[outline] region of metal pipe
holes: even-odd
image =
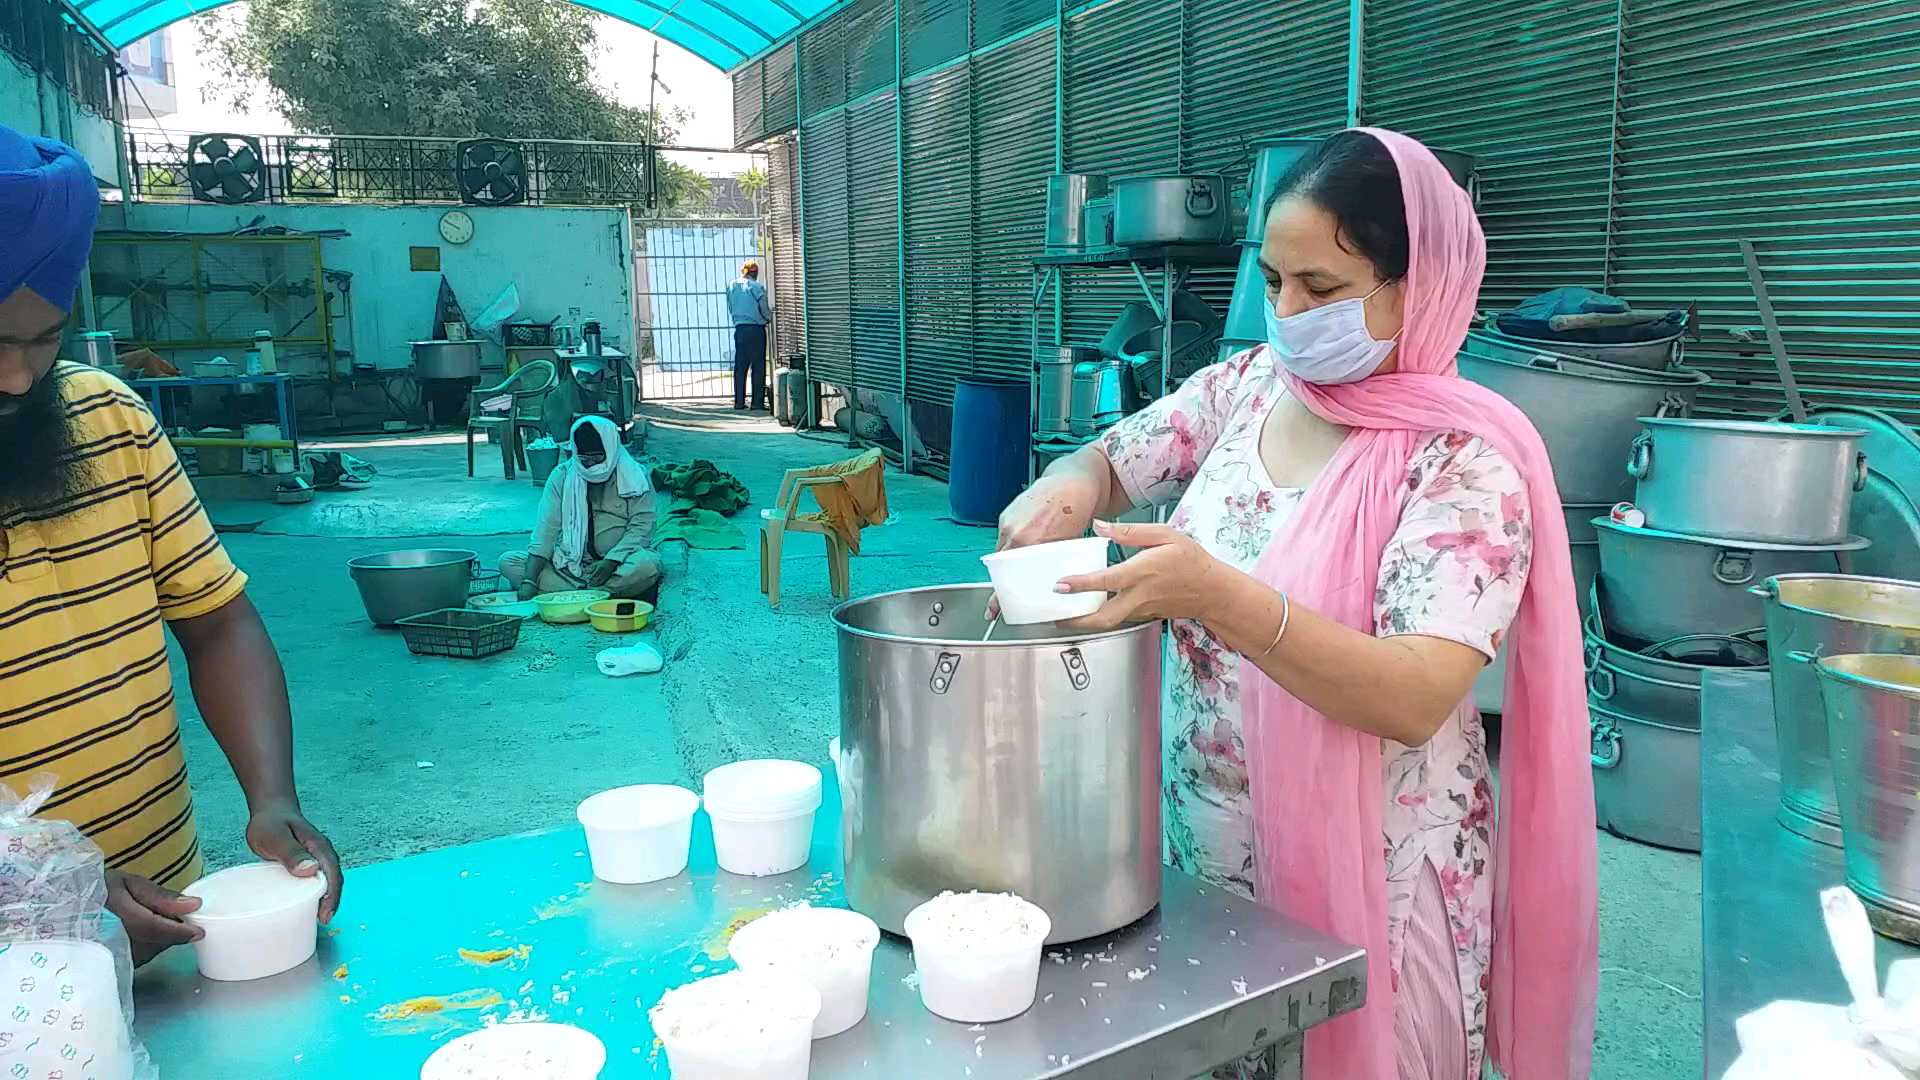
[[[1628,13],[1627,0],[1616,0],[1616,26],[1612,91],[1609,104],[1608,184],[1605,216],[1603,224],[1602,291],[1610,293],[1614,284],[1614,251],[1616,231],[1615,212],[1617,201],[1618,186],[1624,43]]]
[[[795,84],[796,118],[793,139],[794,208],[793,223],[797,233],[797,253],[800,260],[799,271],[802,337],[809,342],[813,339],[806,296],[806,241],[804,187],[804,126],[803,65],[799,42],[796,35],[794,76]],[[806,422],[809,429],[818,429],[818,396],[810,362],[802,368],[807,410]]]
[[[1363,64],[1364,56],[1364,12],[1365,0],[1349,0],[1349,37],[1347,75],[1347,126],[1352,127],[1361,125]]]
[[[913,470],[913,425],[910,399],[908,393],[907,310],[905,263],[906,255],[905,235],[906,197],[905,179],[903,74],[904,70],[904,38],[902,24],[902,0],[894,0],[893,10],[895,63],[894,84],[896,203],[896,285],[899,361],[899,390],[901,402],[903,471],[911,474]]]

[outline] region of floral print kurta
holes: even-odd
[[[1510,462],[1478,439],[1457,431],[1434,431],[1408,463],[1401,521],[1382,558],[1375,603],[1375,634],[1435,636],[1469,645],[1492,659],[1518,606],[1530,560],[1532,536],[1525,485]],[[1297,509],[1305,490],[1275,486],[1259,456],[1260,431],[1276,400],[1287,392],[1262,346],[1196,373],[1177,391],[1110,429],[1101,444],[1135,506],[1177,504],[1169,522],[1228,565],[1251,572],[1277,528]],[[1490,964],[1492,788],[1483,727],[1469,698],[1428,744],[1415,748],[1383,743],[1384,833],[1391,959],[1397,977],[1415,892],[1430,867],[1445,903],[1464,1001],[1471,1075],[1477,1076],[1484,1048],[1485,976]],[[1173,621],[1163,677],[1163,795],[1168,861],[1174,867],[1253,896],[1252,812],[1242,727],[1239,658],[1197,621]]]

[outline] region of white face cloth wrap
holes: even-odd
[[[584,576],[586,552],[592,523],[588,501],[589,485],[613,481],[620,495],[631,498],[647,493],[651,488],[647,470],[637,462],[620,442],[617,429],[607,417],[586,415],[575,422],[569,439],[575,440],[583,426],[591,427],[598,437],[606,456],[598,465],[583,467],[576,456],[568,461],[561,485],[562,511],[562,531],[554,559],[561,569],[578,576]]]
[[[1340,300],[1285,317],[1277,316],[1271,303],[1263,303],[1268,343],[1278,364],[1305,382],[1324,385],[1356,382],[1373,373],[1395,345],[1393,339],[1381,340],[1373,338],[1365,322],[1365,302],[1386,286],[1384,282],[1365,296]]]

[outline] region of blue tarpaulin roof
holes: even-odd
[[[572,2],[636,25],[680,46],[725,71],[742,63],[836,4],[836,0],[554,0]],[[160,28],[199,13],[221,7],[233,0],[71,0],[73,7],[115,47],[123,47]]]

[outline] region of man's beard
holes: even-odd
[[[18,514],[58,504],[84,490],[90,476],[89,462],[73,460],[72,452],[79,439],[80,423],[67,415],[59,384],[62,377],[56,368],[39,379],[25,395],[3,398],[12,411],[0,410],[0,523]]]

